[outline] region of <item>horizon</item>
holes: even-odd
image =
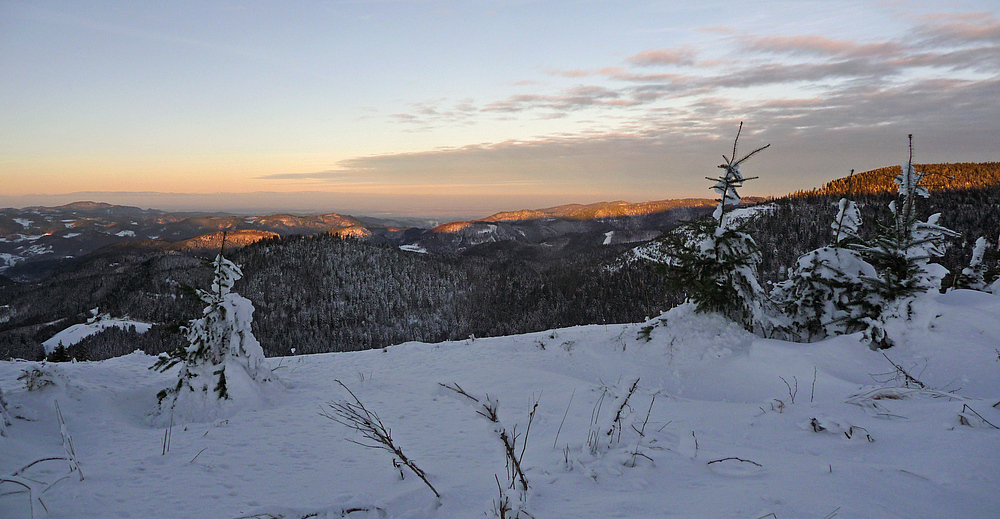
[[[438,212],[409,213],[394,211],[356,211],[325,208],[312,208],[289,200],[301,201],[301,195],[327,196],[325,192],[279,193],[268,192],[195,194],[191,193],[78,192],[58,195],[23,195],[19,197],[0,196],[0,210],[9,209],[23,210],[36,207],[57,208],[75,203],[92,203],[131,207],[147,210],[157,210],[170,213],[225,214],[245,216],[256,216],[285,213],[303,215],[328,214],[333,213],[349,216],[380,218],[408,218],[434,220],[453,218],[457,220],[478,220],[501,213],[528,210],[544,210],[573,205],[590,205],[619,203],[636,204],[693,198],[712,200],[707,197],[688,197],[653,200],[626,201],[622,200],[604,200],[592,202],[571,202],[530,207],[504,207],[484,213],[463,212],[469,204],[463,204],[459,209],[445,210],[436,207],[433,211]],[[227,196],[242,197],[245,202],[219,206],[204,206],[198,199]],[[273,195],[290,195],[283,201],[274,202]],[[19,205],[8,204],[12,200],[24,200]],[[250,202],[246,199],[256,197],[256,202]],[[116,198],[120,198],[119,202],[108,202]],[[150,203],[130,203],[129,200]],[[267,196],[266,202],[260,199]],[[248,203],[260,204],[255,206]]]
[[[403,0],[320,5],[203,2],[121,5],[57,0],[48,3],[0,2],[0,67],[19,72],[0,83],[0,205],[14,205],[16,200],[61,200],[78,193],[106,193],[111,203],[168,210],[318,212],[451,218],[580,203],[715,197],[704,177],[717,175],[721,154],[729,155],[742,120],[741,150],[772,145],[743,168],[754,180],[741,193],[747,196],[780,196],[861,171],[907,162],[907,134],[914,134],[916,163],[997,162],[1000,126],[1000,6],[985,0],[961,0],[946,5],[927,1],[763,2],[734,15],[730,2],[608,2]]]

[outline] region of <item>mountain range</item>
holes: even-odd
[[[485,246],[491,255],[499,250],[517,249],[522,256],[555,257],[590,247],[646,242],[685,221],[708,213],[717,201],[700,197],[636,203],[620,201],[585,204],[572,204],[540,209],[501,212],[481,219],[446,223],[410,218],[393,220],[336,214],[275,214],[247,216],[218,213],[183,213],[83,201],[55,207],[0,208],[0,277],[25,282],[41,280],[84,256],[111,251],[177,251],[204,255],[220,248],[224,231],[227,246],[242,246],[270,237],[327,233],[403,248],[408,251],[441,254],[475,254]],[[914,165],[918,171],[928,171],[932,190],[968,190],[1000,185],[1000,162]],[[792,198],[854,193],[859,195],[880,193],[892,189],[892,180],[900,171],[899,166],[871,170],[832,181],[815,190],[792,193]],[[744,204],[761,203],[765,198],[745,197]]]
[[[256,216],[178,213],[85,201],[54,207],[9,208],[0,210],[0,273],[19,281],[36,281],[84,255],[123,250],[205,253],[219,249],[225,231],[227,246],[242,246],[270,237],[327,233],[397,246],[411,251],[457,254],[481,244],[510,241],[558,250],[573,242],[582,240],[592,244],[627,243],[652,239],[681,220],[699,216],[715,204],[709,199],[684,199],[632,204],[620,201],[583,205],[576,204],[542,209],[499,213],[480,220],[448,223],[434,226],[432,221],[415,222],[424,226],[396,226],[394,222],[375,218],[346,216],[334,213],[309,215],[275,214]]]

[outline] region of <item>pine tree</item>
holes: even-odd
[[[90,359],[90,353],[89,348],[87,345],[87,341],[82,341],[69,347],[68,354],[73,360],[80,362],[89,361]]]
[[[213,262],[214,276],[211,291],[196,290],[198,297],[207,304],[202,318],[190,321],[182,330],[188,343],[161,355],[151,369],[165,371],[176,365],[181,365],[176,386],[162,391],[158,394],[161,410],[175,408],[182,399],[193,399],[185,407],[205,407],[211,400],[225,400],[230,398],[230,377],[241,377],[258,383],[270,380],[270,372],[263,367],[263,350],[251,331],[253,305],[249,300],[232,291],[233,284],[244,275],[239,268],[220,253]]]
[[[685,222],[667,238],[666,259],[665,267],[669,286],[687,293],[699,312],[716,312],[721,313],[740,323],[749,330],[769,334],[774,326],[769,314],[769,299],[757,280],[757,266],[760,262],[760,252],[752,237],[746,231],[746,224],[727,215],[727,207],[742,202],[736,188],[742,188],[744,182],[757,177],[744,177],[739,169],[740,165],[770,145],[761,147],[737,160],[737,146],[742,127],[742,122],[734,143],[732,158],[723,157],[726,162],[717,167],[725,171],[717,178],[705,177],[716,182],[712,188],[719,194],[718,204],[711,218]]]
[[[53,350],[46,358],[47,361],[52,362],[69,362],[71,359],[68,350],[61,341],[59,343]]]
[[[870,288],[869,298],[878,312],[860,319],[865,327],[866,338],[870,340],[873,348],[884,348],[892,346],[892,341],[886,336],[884,326],[886,320],[893,317],[906,317],[910,315],[909,302],[917,295],[940,287],[940,281],[944,276],[943,267],[932,265],[929,260],[943,256],[946,238],[959,235],[953,231],[937,224],[941,213],[936,213],[923,222],[918,219],[917,199],[929,197],[929,191],[921,185],[926,173],[916,172],[912,162],[913,150],[911,133],[909,137],[909,160],[895,180],[898,187],[896,200],[889,204],[891,216],[888,221],[879,224],[879,233],[872,242],[855,247],[876,270],[878,277],[866,278]]]

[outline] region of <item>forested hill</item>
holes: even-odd
[[[1000,162],[977,163],[914,164],[916,171],[926,174],[923,184],[933,191],[989,188],[1000,185]],[[854,194],[876,194],[895,191],[897,187],[893,180],[901,173],[901,166],[896,165],[863,172],[831,181],[817,189],[795,192],[791,196],[837,195]]]
[[[228,257],[241,266],[245,275],[234,288],[255,305],[253,329],[268,356],[307,353],[369,349],[415,340],[432,342],[486,336],[508,335],[588,323],[619,323],[640,321],[681,301],[669,295],[661,276],[652,265],[636,265],[615,272],[600,268],[630,245],[602,246],[556,259],[524,260],[525,254],[510,250],[528,245],[513,243],[482,245],[477,256],[444,256],[407,252],[392,246],[326,235],[274,237],[234,251]],[[37,285],[19,284],[0,292],[0,309],[8,308],[7,316],[0,316],[0,358],[39,358],[41,343],[69,325],[86,320],[94,308],[113,316],[127,315],[136,320],[161,324],[144,334],[112,327],[79,343],[91,360],[126,354],[138,348],[154,354],[178,345],[181,335],[167,335],[169,327],[200,316],[203,303],[179,290],[180,286],[208,287],[211,270],[184,253],[139,252],[129,249],[91,259],[71,272],[62,272]]]

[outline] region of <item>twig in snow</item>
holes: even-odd
[[[562,419],[553,443],[553,448],[555,450],[558,439],[560,433],[566,418],[568,415],[568,411],[572,402],[573,398],[575,395],[575,387],[572,393],[571,392],[571,397],[567,406],[566,410]]]
[[[810,402],[812,403],[814,402],[815,388],[817,377],[817,368],[818,367],[814,366],[814,377],[812,383],[811,393],[810,398]]]
[[[655,400],[656,393],[654,393],[651,398],[649,407],[641,428],[637,429],[632,424],[632,427],[639,435],[636,446],[632,454],[631,464],[632,468],[636,466],[636,457],[640,455],[648,459],[652,462],[652,458],[644,454],[639,451],[641,440],[645,437],[644,432],[645,427],[648,422],[653,404]]]
[[[621,433],[622,425],[621,421],[623,417],[624,409],[628,406],[628,402],[630,398],[636,390],[640,378],[636,378],[625,397],[619,405],[611,425],[604,435],[609,437],[609,441],[616,431],[617,430],[619,438]]]
[[[930,479],[926,477],[904,469],[898,469],[898,471],[904,473],[917,477],[926,481],[930,481]]]
[[[68,478],[76,471],[81,482],[84,477],[75,453],[75,448],[59,406],[58,401],[54,401],[65,456],[57,456],[38,459],[22,467],[9,476],[0,476],[0,483],[7,482],[23,487],[28,491],[31,517],[35,517],[34,501],[38,501],[47,514],[48,510],[40,496],[58,483]],[[69,473],[51,483],[47,483],[25,476],[24,472],[35,465],[49,461],[65,461],[69,466]]]
[[[537,399],[533,404],[525,434],[522,439],[522,447],[520,456],[517,455],[517,445],[518,435],[516,431],[516,425],[510,433],[500,422],[498,415],[498,401],[491,399],[487,393],[484,402],[468,393],[456,383],[450,386],[439,382],[439,385],[469,399],[478,404],[477,413],[496,425],[495,430],[503,444],[508,468],[509,488],[513,489],[519,482],[522,493],[526,493],[529,485],[521,465],[521,461],[526,447],[528,433],[538,404]]]
[[[594,454],[598,451],[599,440],[597,427],[601,409],[603,405],[603,402],[608,393],[608,388],[606,386],[598,399],[593,409],[590,424],[590,428],[588,431],[588,436],[587,443],[591,453]]]
[[[841,507],[838,507],[835,509],[830,513],[823,517],[823,519],[833,519],[837,514]]]
[[[791,404],[794,404],[796,395],[797,395],[798,387],[797,377],[793,376],[793,380],[795,384],[794,392],[791,385],[783,377],[779,376],[779,377],[784,383],[788,389],[788,392],[790,396]]]
[[[744,459],[737,457],[728,457],[724,458],[718,459],[707,462],[706,465],[710,465],[710,464],[733,460],[738,461],[744,463],[749,463],[754,465],[758,467],[762,467],[762,465],[758,463],[751,460]]]
[[[907,385],[912,382],[922,389],[925,389],[925,384],[920,381],[916,378],[911,375],[901,366],[892,361],[885,353],[882,353],[883,357],[885,357],[888,362],[890,362],[898,372],[904,376]]]
[[[1000,429],[1000,427],[998,427],[987,420],[981,415],[966,404],[963,404],[962,410],[959,414],[959,420],[962,425],[973,426],[970,419],[970,415],[966,414],[966,410],[969,412],[980,420],[994,429]]]
[[[395,456],[425,483],[439,500],[441,496],[428,480],[425,472],[421,469],[396,446],[391,437],[391,429],[385,427],[376,413],[367,409],[350,389],[339,380],[334,380],[350,394],[354,402],[333,402],[328,404],[333,412],[323,411],[321,415],[349,428],[358,431],[366,439],[374,443],[365,443],[352,440],[347,440],[358,445],[369,448],[385,450]]]
[[[76,455],[72,437],[69,435],[68,428],[65,423],[58,401],[54,401],[54,405],[56,410],[63,446],[67,461],[70,466],[70,472],[77,472],[80,481],[84,481],[84,476],[81,469]],[[55,482],[48,486],[50,487],[55,484]]]
[[[202,453],[206,450],[207,450],[207,447],[206,447],[202,449],[188,462],[188,464],[192,464],[200,455]]]
[[[855,433],[856,430],[864,431],[865,436],[869,443],[873,443],[875,441],[866,428],[858,426],[851,426],[844,433],[847,439],[851,439]]]
[[[171,408],[170,418],[168,428],[164,432],[164,436],[162,444],[162,451],[161,455],[165,455],[169,451],[171,435],[172,435],[173,415],[173,408]]]
[[[35,517],[34,501],[38,501],[47,514],[48,512],[47,507],[42,500],[40,495],[44,490],[39,490],[41,483],[21,476],[12,475],[10,476],[0,476],[0,483],[6,482],[15,484],[24,487],[27,491],[29,495],[29,508],[32,519]]]

